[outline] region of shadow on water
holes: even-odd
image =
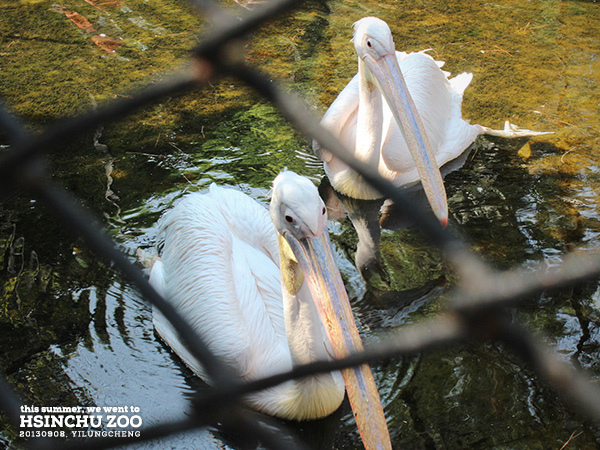
[[[374,14],[389,22],[399,48],[412,52],[426,48],[454,74],[473,71],[474,80],[465,93],[463,117],[497,128],[506,118],[524,127],[557,133],[527,141],[480,137],[460,169],[446,175],[451,231],[464,237],[475,251],[499,269],[543,261],[549,266],[560,262],[564,252],[597,250],[600,227],[598,146],[600,142],[598,119],[600,18],[597,4],[586,2],[520,2],[505,0],[496,3],[450,2],[307,2],[302,9],[265,27],[247,47],[250,61],[305,97],[321,113],[357,70],[350,38],[352,21]],[[2,297],[0,304],[0,367],[32,406],[139,406],[145,426],[186,415],[189,396],[203,389],[202,383],[155,337],[150,309],[112,269],[99,261],[46,210],[25,195],[5,197],[0,208],[0,253]],[[139,247],[150,252],[157,242],[156,219],[185,193],[206,188],[212,182],[236,186],[266,204],[271,180],[285,166],[320,182],[323,169],[311,154],[310,143],[285,123],[278,113],[234,80],[227,79],[185,95],[171,97],[122,121],[82,135],[50,161],[52,176],[90,207],[133,260]],[[129,0],[98,10],[90,2],[67,0],[61,6],[42,0],[0,3],[0,66],[3,75],[0,90],[3,100],[37,128],[59,117],[123,95],[129,87],[181,66],[202,22],[182,2]],[[472,343],[381,363],[373,366],[395,448],[560,448],[572,437],[571,448],[598,448],[600,431],[559,400],[523,363],[497,343]],[[332,219],[329,225],[341,269],[363,335],[396,328],[444,310],[445,295],[456,281],[437,250],[412,227],[406,227],[391,205],[371,204],[363,211],[341,201],[337,205],[322,185]],[[544,337],[567,361],[591,371],[596,380],[600,372],[600,290],[596,281],[575,288],[527,299],[507,313]],[[347,405],[324,421],[296,424],[282,423],[314,448],[357,448],[361,444]],[[218,427],[161,440],[153,447],[238,448],[254,445]],[[15,432],[0,415],[0,443],[19,446]],[[63,11],[76,11],[92,23],[94,32],[75,26]],[[359,260],[364,279],[354,263],[361,237],[374,259]],[[119,45],[114,52],[105,51],[92,38],[104,34]],[[223,3],[236,16],[245,12],[236,2]]]

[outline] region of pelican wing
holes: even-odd
[[[478,128],[469,124],[462,119],[461,110],[462,94],[472,78],[472,74],[462,74],[448,81],[448,73],[440,69],[441,63],[436,61],[429,55],[423,52],[411,53],[395,52],[407,85],[426,130],[430,142],[435,154],[438,167],[459,156],[475,139],[479,133]],[[380,168],[384,173],[389,170],[388,176],[397,185],[403,185],[418,181],[419,176],[403,136],[393,117],[388,105],[384,101],[384,139],[381,150],[383,167]]]
[[[472,73],[462,73],[449,80],[452,98],[451,103],[451,117],[446,129],[447,131],[446,139],[440,145],[436,158],[440,167],[450,161],[456,158],[475,141],[478,135],[482,132],[480,126],[476,125],[472,125],[462,119],[462,107],[463,93],[470,83],[473,77]]]
[[[396,52],[396,56],[409,91],[425,127],[439,167],[459,156],[476,138],[481,132],[479,127],[468,123],[462,119],[461,108],[463,93],[472,78],[472,74],[464,73],[448,80],[449,73],[441,70],[442,62],[436,61],[424,52],[410,53]],[[419,175],[408,147],[385,99],[383,103],[384,118],[382,129],[382,145],[378,170],[380,174],[398,186],[414,183],[419,180]],[[355,150],[359,97],[359,82],[357,74],[342,91],[324,115],[321,124],[336,136],[351,151]],[[319,147],[317,143],[313,143],[314,152],[325,162],[325,169],[332,182],[334,188],[348,195],[363,198],[371,198],[355,173],[348,170],[347,166]]]
[[[207,194],[191,194],[182,199],[160,222],[165,236],[165,244],[161,263],[153,267],[151,279],[198,332],[217,356],[245,377],[255,378],[263,366],[278,369],[287,368],[290,363],[284,326],[277,243],[275,232],[267,210],[247,196],[233,189],[219,188],[213,185]],[[204,371],[181,344],[174,331],[159,312],[154,311],[154,323],[159,334],[190,368],[205,378]]]

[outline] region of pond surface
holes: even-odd
[[[506,119],[520,126],[555,133],[529,140],[480,137],[459,169],[446,176],[451,231],[466,238],[474,250],[497,268],[559,263],[566,251],[597,251],[600,228],[600,158],[600,10],[596,2],[570,1],[373,1],[313,1],[257,32],[247,44],[248,60],[303,97],[321,115],[357,70],[351,39],[351,24],[363,16],[375,15],[389,22],[398,50],[415,51],[426,49],[451,73],[472,72],[474,77],[464,96],[463,116],[472,122],[500,129]],[[129,284],[99,260],[34,198],[3,194],[0,216],[2,298],[0,302],[0,369],[19,390],[27,404],[41,406],[139,406],[145,426],[186,414],[188,397],[203,386],[160,342],[153,332],[150,308]],[[322,165],[312,156],[310,141],[288,126],[275,110],[234,79],[225,79],[183,96],[171,97],[122,121],[76,137],[51,159],[52,176],[91,208],[133,261],[139,248],[150,253],[157,239],[154,221],[183,194],[205,188],[213,182],[235,186],[266,204],[272,179],[285,166],[322,183]],[[127,89],[160,79],[183,65],[203,23],[182,0],[64,0],[0,0],[0,96],[36,130],[58,118],[127,94]],[[600,429],[561,401],[520,360],[497,343],[473,343],[376,365],[374,369],[395,448],[562,448],[599,448]],[[441,310],[454,278],[438,252],[414,228],[397,228],[390,217],[381,233],[381,257],[385,273],[364,281],[353,264],[358,238],[352,222],[341,211],[329,225],[355,312],[365,335],[411,323]],[[575,288],[527,299],[511,313],[539,335],[568,361],[600,380],[600,289],[596,281]],[[361,444],[347,405],[329,419],[305,424],[287,424],[313,448],[358,448]],[[236,437],[217,428],[180,435],[154,444],[156,448],[239,448]],[[0,444],[18,448],[22,442],[0,414]],[[223,3],[233,15],[242,15],[247,11],[235,1]]]

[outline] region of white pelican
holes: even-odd
[[[431,207],[442,223],[446,224],[448,215],[445,188],[438,168],[460,155],[479,135],[485,133],[506,137],[529,136],[543,133],[517,128],[507,123],[505,130],[495,130],[479,125],[471,125],[461,118],[461,107],[463,92],[472,79],[472,74],[463,73],[451,79],[439,68],[444,65],[423,52],[411,53],[397,52],[389,26],[379,18],[367,17],[355,22],[353,41],[358,58],[358,73],[345,87],[324,115],[321,124],[335,135],[356,157],[377,169],[382,176],[397,186],[407,185],[421,180]],[[361,199],[376,199],[382,196],[345,164],[323,148],[316,141],[312,144],[315,152],[324,162],[324,169],[335,190],[350,197]]]
[[[186,196],[160,220],[160,227],[165,237],[162,258],[154,263],[149,280],[157,290],[168,298],[207,343],[212,351],[244,380],[252,380],[290,370],[294,365],[341,356],[362,348],[345,289],[333,257],[326,228],[327,218],[326,208],[312,182],[290,171],[284,171],[274,179],[270,212],[247,196],[235,190],[212,185],[206,194],[197,193]],[[286,419],[301,420],[321,418],[335,411],[344,399],[344,383],[366,448],[391,448],[385,418],[370,369],[366,366],[295,380],[248,396],[245,400],[253,407],[265,413]],[[206,380],[204,370],[179,341],[174,330],[158,311],[153,311],[154,326],[162,338],[193,371]]]

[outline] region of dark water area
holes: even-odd
[[[471,122],[502,129],[504,119],[527,128],[555,133],[528,139],[478,138],[460,167],[445,176],[452,232],[466,239],[473,250],[497,268],[529,267],[541,261],[552,268],[570,251],[597,252],[600,227],[600,159],[600,11],[596,2],[504,0],[492,3],[458,1],[336,2],[308,1],[296,11],[258,30],[246,44],[248,61],[303,97],[320,116],[357,70],[351,38],[351,23],[372,14],[389,22],[399,51],[428,50],[450,73],[473,72],[473,80],[464,95],[463,116]],[[27,193],[0,193],[0,282],[0,368],[30,406],[137,406],[145,426],[186,416],[189,396],[205,387],[155,336],[149,306],[117,272],[100,260],[49,211]],[[325,191],[322,166],[312,154],[310,140],[300,135],[268,104],[236,80],[227,78],[140,110],[128,118],[79,135],[49,157],[50,176],[88,206],[133,261],[140,250],[151,254],[157,241],[156,219],[185,193],[206,189],[212,182],[235,186],[266,205],[272,179],[286,167],[309,177]],[[58,119],[127,95],[128,90],[160,80],[184,66],[204,22],[184,1],[158,0],[85,1],[0,0],[0,98],[36,130]],[[374,374],[383,401],[394,448],[466,448],[600,448],[600,429],[559,398],[520,359],[495,342],[473,342],[374,365]],[[356,205],[331,197],[338,208],[328,224],[356,317],[365,336],[412,323],[443,310],[446,295],[457,280],[437,250],[414,227],[408,227],[389,208],[381,219],[379,204]],[[539,335],[569,363],[587,370],[596,384],[600,378],[600,289],[596,280],[574,288],[525,299],[507,313]],[[348,405],[321,421],[286,425],[312,448],[361,448]],[[237,437],[216,427],[146,444],[146,448],[243,448]],[[363,221],[379,236],[381,270],[366,282],[353,264],[360,236],[355,223]],[[0,414],[0,445],[18,449],[23,442]],[[235,1],[221,3],[233,14],[243,16],[247,10]],[[7,137],[0,135],[0,153],[9,150]]]

